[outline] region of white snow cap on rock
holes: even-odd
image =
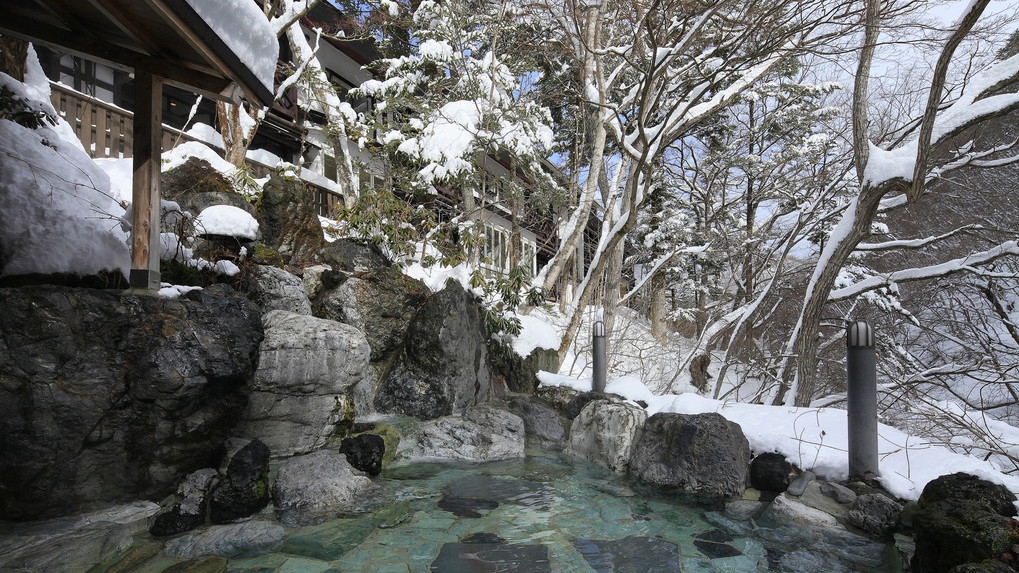
[[[195,226],[198,233],[229,236],[249,240],[255,240],[258,236],[258,224],[254,217],[241,208],[227,205],[213,205],[203,210],[195,220]]]

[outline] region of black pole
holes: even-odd
[[[592,390],[596,392],[604,392],[606,385],[606,343],[605,326],[602,321],[598,321],[593,324],[592,333],[593,375]]]
[[[849,478],[854,479],[870,479],[879,475],[878,454],[876,355],[874,333],[867,321],[858,321],[847,324],[847,373]]]

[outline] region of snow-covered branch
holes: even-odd
[[[851,298],[866,292],[898,283],[942,277],[961,272],[980,272],[975,268],[1005,256],[1019,255],[1019,244],[1015,241],[1009,241],[983,252],[975,253],[944,263],[876,275],[849,286],[834,290],[830,294],[828,300],[832,302]]]

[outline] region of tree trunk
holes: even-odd
[[[20,82],[24,82],[27,67],[28,47],[28,42],[20,39],[6,36],[0,36],[0,72],[5,73]]]
[[[650,302],[649,315],[651,323],[651,333],[654,338],[664,345],[667,341],[668,325],[666,317],[667,311],[666,288],[666,281],[663,273],[655,273],[651,280],[649,285],[650,293]]]
[[[246,106],[229,104],[222,102],[217,102],[217,116],[219,123],[220,133],[224,140],[225,154],[224,159],[237,167],[244,165],[247,150],[260,122],[257,111],[250,109]]]

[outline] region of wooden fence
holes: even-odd
[[[51,82],[51,101],[56,110],[71,126],[88,153],[94,158],[132,158],[132,143],[133,113],[127,110],[74,90],[61,84]],[[306,181],[311,199],[322,216],[332,217],[337,204],[342,203],[342,197],[334,191]],[[198,139],[164,124],[162,134],[162,151],[170,150],[180,143]],[[257,177],[263,177],[275,168],[248,159],[249,165]]]

